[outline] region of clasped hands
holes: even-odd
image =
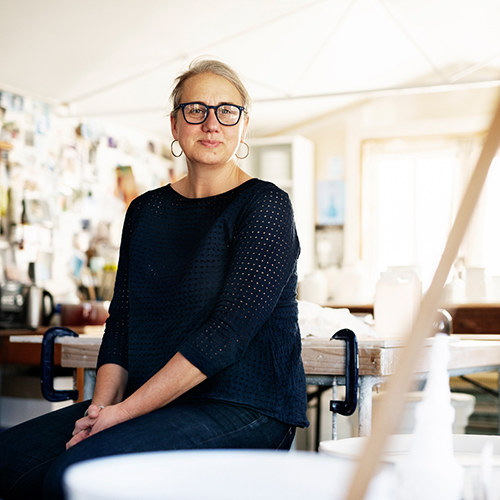
[[[103,407],[91,403],[87,411],[87,415],[76,421],[74,430],[72,434],[73,436],[70,441],[66,444],[66,450],[82,441],[88,437],[108,428],[132,418],[119,404]]]

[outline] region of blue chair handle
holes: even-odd
[[[348,416],[353,414],[357,406],[358,382],[359,363],[357,339],[354,333],[348,329],[342,329],[333,335],[331,339],[342,340],[346,340],[346,367],[345,371],[346,387],[346,395],[344,401],[331,400],[330,404],[330,410],[345,416]]]
[[[78,400],[78,390],[54,390],[54,342],[56,337],[70,336],[74,337],[78,337],[77,333],[67,328],[61,327],[50,327],[45,333],[42,340],[41,357],[41,384],[42,394],[45,399],[52,402],[59,402],[69,400]]]

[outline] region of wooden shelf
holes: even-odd
[[[482,304],[451,304],[443,306],[452,315],[453,321],[453,333],[482,334],[498,334],[500,330],[500,304],[496,303],[486,303]],[[353,306],[347,305],[327,304],[326,307],[343,308],[348,308],[352,314],[358,313],[373,314],[373,305],[357,305]]]
[[[0,141],[0,150],[11,150],[13,149],[13,145],[9,143],[4,141]]]

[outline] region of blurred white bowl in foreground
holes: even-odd
[[[212,451],[183,451],[134,454],[98,459],[76,464],[69,468],[65,476],[65,487],[69,500],[256,500],[343,500],[354,470],[353,462],[308,452],[233,451],[216,450]]]

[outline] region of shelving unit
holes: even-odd
[[[248,141],[250,149],[248,158],[242,161],[242,167],[250,174],[261,179],[273,182],[288,193],[293,205],[297,231],[300,239],[301,251],[298,266],[299,281],[314,269],[315,261],[315,215],[314,192],[314,144],[309,140],[300,136],[281,136]]]

